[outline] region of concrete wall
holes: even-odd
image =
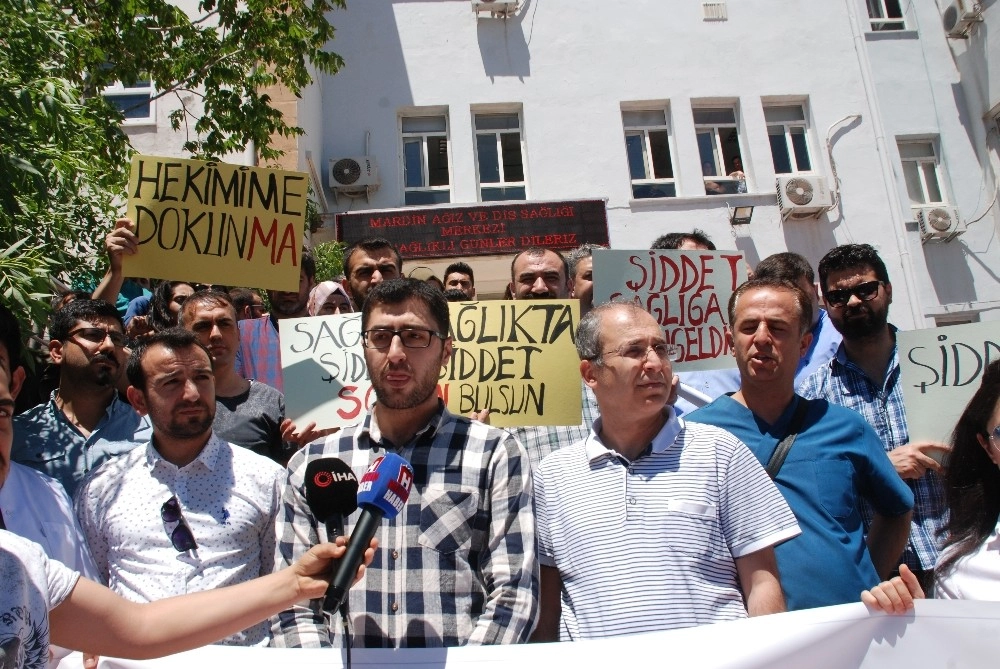
[[[353,0],[346,9],[329,13],[338,35],[329,47],[345,58],[345,68],[306,91],[295,112],[307,132],[287,165],[305,170],[310,156],[325,184],[328,159],[369,154],[378,162],[382,184],[369,198],[338,198],[323,189],[330,213],[365,208],[389,209],[403,206],[400,117],[428,107],[448,113],[452,203],[477,202],[473,111],[520,110],[528,200],[606,198],[611,242],[615,248],[643,248],[664,232],[704,228],[721,248],[741,248],[752,264],[776,251],[797,250],[815,263],[831,246],[848,242],[872,242],[886,260],[894,286],[893,321],[903,328],[934,325],[935,317],[1000,319],[1000,255],[997,251],[997,208],[988,209],[997,185],[988,142],[992,141],[982,116],[1000,102],[994,29],[1000,24],[996,0],[983,2],[987,18],[968,41],[947,39],[941,26],[941,8],[929,1],[907,3],[906,31],[872,33],[863,0],[744,0],[728,2],[726,21],[704,21],[701,2],[565,0],[523,0],[515,16],[505,19],[474,15],[469,0]],[[829,134],[840,183],[840,206],[817,219],[781,222],[762,103],[781,100],[805,102],[814,167],[833,188],[833,167],[825,145]],[[896,138],[931,138],[939,147],[949,199],[965,221],[983,215],[964,235],[946,243],[922,243],[903,183]],[[632,200],[621,117],[622,107],[659,105],[668,110],[678,198]],[[708,101],[736,106],[748,194],[705,197],[691,107]],[[755,205],[751,225],[731,228],[727,205]],[[330,238],[333,226],[322,229],[313,240]],[[501,274],[509,259],[495,260]],[[490,261],[475,257],[476,268]]]

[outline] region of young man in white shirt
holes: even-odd
[[[153,440],[96,470],[82,485],[75,499],[78,518],[101,576],[113,591],[134,602],[152,601],[188,592],[209,590],[245,581],[273,572],[275,549],[274,525],[285,471],[269,459],[223,441],[211,431],[215,413],[215,387],[210,354],[189,331],[174,329],[155,334],[133,353],[128,362],[129,399],[138,412],[149,416],[153,426]],[[224,640],[227,645],[254,645],[267,640],[268,625],[258,624]]]

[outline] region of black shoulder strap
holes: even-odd
[[[810,402],[809,400],[799,397],[797,406],[789,424],[789,429],[786,435],[778,444],[765,468],[768,475],[773,480],[781,468],[794,442],[798,432],[801,430]]]

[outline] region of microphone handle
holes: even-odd
[[[346,551],[328,588],[324,602],[324,609],[328,611],[335,611],[346,600],[349,589],[353,583],[355,575],[364,558],[364,553],[373,538],[384,515],[382,511],[376,507],[364,505],[360,517],[349,539]]]
[[[344,520],[344,516],[340,514],[335,514],[329,518],[325,522],[327,534],[327,541],[331,543],[335,543],[337,537],[345,536]],[[331,581],[343,559],[332,560],[329,570]],[[335,609],[326,609],[327,602],[324,600],[324,609],[328,611],[332,611]]]

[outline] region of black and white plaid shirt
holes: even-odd
[[[289,565],[326,536],[326,530],[311,513],[306,502],[304,477],[308,461],[323,457],[338,457],[351,466],[360,479],[374,459],[389,448],[413,464],[414,482],[406,507],[395,519],[383,521],[377,533],[379,548],[363,580],[351,588],[349,600],[355,647],[445,647],[472,644],[518,643],[527,641],[535,621],[538,604],[538,569],[536,559],[532,485],[527,453],[509,432],[450,414],[441,404],[437,415],[408,443],[400,447],[385,443],[372,413],[362,423],[345,429],[295,454],[289,463],[282,510],[278,518],[277,568]],[[325,647],[339,644],[341,638],[334,616],[327,620],[320,599],[284,611],[272,619],[272,645],[278,647]],[[361,511],[347,518],[345,533],[352,533]]]

